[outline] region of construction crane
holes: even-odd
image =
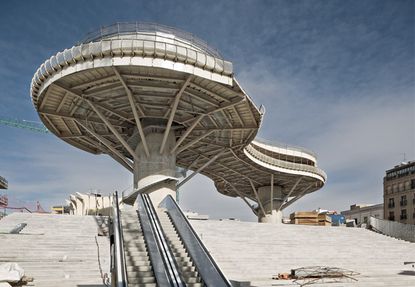
[[[42,123],[25,120],[13,119],[8,118],[0,117],[0,125],[24,129],[39,133],[47,134],[50,133],[46,127]],[[36,209],[32,210],[25,206],[18,207],[10,206],[9,203],[9,199],[7,194],[0,194],[0,209],[4,210],[2,216],[6,215],[6,210],[17,210],[22,212],[25,211],[32,213],[32,212],[39,213],[47,213],[42,207],[38,200],[36,203]],[[4,178],[0,176],[0,188],[7,189],[7,182]],[[1,218],[1,213],[0,216]]]
[[[0,125],[3,125],[12,127],[25,129],[30,130],[35,132],[47,134],[50,133],[49,131],[42,123],[30,121],[25,120],[11,119],[0,117]]]

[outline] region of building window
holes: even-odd
[[[392,211],[388,213],[390,214],[389,215],[388,220],[393,221],[395,220],[394,216],[394,212]]]
[[[405,190],[407,190],[411,189],[411,183],[409,180],[405,182]]]
[[[402,220],[406,220],[407,218],[407,213],[406,209],[402,209],[401,212],[400,219]]]
[[[391,194],[392,192],[392,188],[389,184],[389,186],[385,187],[386,194]]]
[[[404,196],[401,196],[400,206],[406,206],[407,204],[407,200],[406,195],[402,195]]]
[[[415,179],[412,179],[411,182],[411,189],[415,189]]]
[[[389,208],[394,208],[395,207],[394,198],[389,198],[388,207]]]

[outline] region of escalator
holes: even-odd
[[[172,250],[175,260],[178,264],[180,274],[187,287],[200,287],[204,286],[201,278],[195,266],[193,261],[189,255],[188,252],[176,230],[168,214],[164,209],[158,208],[158,216],[164,232],[166,238],[170,248]]]
[[[112,273],[117,274],[122,278],[113,277],[112,286],[121,287],[153,287],[157,286],[194,287],[210,286],[219,287],[231,286],[210,255],[173,199],[169,196],[165,198],[160,207],[154,207],[148,195],[140,193],[134,206],[125,206],[120,210],[117,205],[113,209],[119,212],[119,236],[122,247],[113,248]],[[116,254],[116,250],[123,254]],[[120,268],[124,272],[118,272]],[[114,238],[118,237],[114,234]]]
[[[150,259],[140,223],[137,216],[137,211],[131,207],[125,207],[121,212],[125,260],[128,286],[131,287],[156,287],[156,280],[152,268]]]

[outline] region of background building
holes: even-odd
[[[342,211],[341,214],[345,216],[346,219],[350,219],[354,220],[356,224],[367,223],[368,223],[369,217],[371,216],[376,218],[383,219],[383,204],[355,204],[350,206],[350,210]]]
[[[67,200],[69,214],[74,215],[102,215],[109,216],[111,211],[113,197],[109,195],[106,196],[98,193],[87,193],[87,194],[76,192],[75,194],[71,194],[69,200]],[[59,213],[62,209],[65,214],[65,207],[61,207],[60,210],[57,205],[55,212]]]
[[[392,221],[398,221],[404,223],[411,224],[415,224],[415,161],[408,162],[404,162],[396,166],[392,169],[386,171],[386,175],[384,178],[384,217]]]
[[[8,184],[7,180],[3,177],[0,176],[0,189],[6,189],[8,188]]]

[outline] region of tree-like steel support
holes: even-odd
[[[169,135],[170,130],[180,99],[184,91],[189,84],[193,76],[189,75],[183,84],[181,88],[177,94],[176,94],[174,102],[170,112],[170,115],[167,123],[162,142],[159,153],[160,153],[161,155],[164,150],[168,135]]]
[[[282,205],[281,209],[285,209],[286,208],[304,196],[306,192],[307,191],[315,184],[313,183],[309,185],[300,192],[299,195],[298,195],[294,198]]]
[[[195,176],[212,163],[220,156],[227,151],[224,149],[210,159],[204,164],[195,171],[190,175],[181,181],[176,187],[179,188]]]
[[[266,214],[265,210],[260,199],[257,191],[252,181],[252,180],[249,179],[249,182],[251,186],[257,200],[258,204],[259,205],[262,212],[265,217]]]
[[[147,157],[151,156],[150,155],[147,144],[143,129],[141,123],[137,110],[138,107],[143,115],[143,111],[139,108],[139,105],[134,102],[133,96],[131,91],[118,71],[116,67],[112,66],[113,70],[120,81],[124,87],[125,88],[129,103],[131,107],[139,134]]]
[[[298,178],[298,179],[290,190],[284,197],[282,200],[281,204],[278,209],[278,211],[280,211],[282,206],[283,206],[283,205],[288,199],[295,190],[298,184],[299,184],[303,177],[302,176]]]

